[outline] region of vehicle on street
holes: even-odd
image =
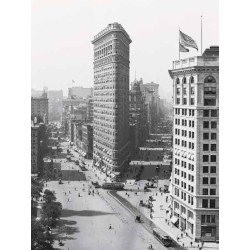
[[[103,183],[102,186],[103,189],[108,189],[119,190],[123,190],[124,188],[124,183],[118,182],[107,183],[109,182],[105,183]]]
[[[102,186],[96,181],[94,181],[96,182],[92,181],[92,185],[96,188],[101,188]]]
[[[165,246],[168,247],[166,246],[171,246],[173,242],[173,241],[168,235],[167,236],[165,232],[158,228],[154,228],[153,230],[153,234],[156,238],[158,240]]]
[[[62,184],[62,180],[60,178],[59,180],[59,184]]]
[[[78,165],[79,165],[79,160],[75,160],[75,164]]]

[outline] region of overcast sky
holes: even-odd
[[[199,52],[191,48],[189,53],[181,53],[181,58],[200,55],[201,28],[199,16],[203,15],[203,50],[212,45],[219,45],[219,0],[213,0],[98,0],[32,0],[32,25],[31,29],[32,45],[32,74],[31,87],[40,91],[46,85],[50,90],[63,89],[64,95],[68,95],[68,88],[73,85],[72,80],[76,81],[73,86],[93,87],[93,46],[91,42],[96,34],[103,29],[110,23],[117,22],[121,23],[132,39],[130,46],[130,82],[135,79],[135,70],[137,79],[142,77],[145,83],[153,81],[160,84],[160,98],[172,97],[172,82],[168,72],[172,65],[172,61],[178,59],[178,29],[190,36],[198,43]]]

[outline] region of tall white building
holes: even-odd
[[[174,114],[173,141],[173,168],[171,180],[172,189],[171,193],[172,203],[172,221],[180,228],[186,231],[188,235],[195,240],[212,241],[219,241],[219,117],[219,47],[213,45],[208,49],[206,49],[202,56],[198,56],[184,59],[173,62],[173,69],[169,71],[170,75],[173,80],[173,110]]]
[[[93,151],[93,158],[96,165],[104,168],[109,171],[117,170],[117,168],[123,167],[128,159],[129,151],[129,93],[129,45],[132,41],[127,33],[124,29],[121,24],[117,23],[110,24],[103,30],[97,34],[92,42],[94,46],[94,82],[93,113],[93,121],[94,125],[93,132]]]

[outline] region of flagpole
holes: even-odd
[[[201,17],[201,56],[202,54],[202,15]]]
[[[180,59],[180,26],[179,29],[179,46],[178,44],[179,50],[179,61]]]

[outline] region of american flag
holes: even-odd
[[[191,47],[197,49],[198,52],[198,47],[195,41],[189,36],[180,31],[180,44],[187,47]]]
[[[190,52],[188,51],[190,50],[185,47],[180,43],[179,44],[179,51],[182,52]]]

